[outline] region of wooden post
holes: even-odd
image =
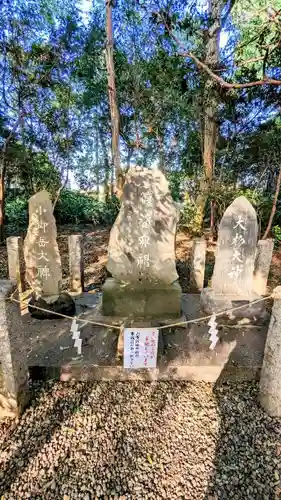
[[[274,302],[265,347],[263,363],[260,380],[260,403],[270,416],[281,417],[281,387],[280,378],[281,356],[281,285],[274,289]]]
[[[84,273],[83,250],[83,236],[79,234],[77,235],[70,235],[68,239],[69,253],[69,261],[70,283],[70,291],[77,293],[82,293],[84,290]]]
[[[5,418],[6,416],[17,417],[23,410],[27,404],[30,398],[29,385],[29,377],[27,360],[26,345],[23,333],[23,326],[20,311],[20,307],[19,303],[8,299],[15,288],[15,282],[8,280],[0,280],[0,358],[3,375],[4,391],[0,397],[0,418]],[[14,298],[18,300],[18,294]]]
[[[16,280],[18,288],[20,294],[25,291],[25,275],[24,262],[23,245],[23,241],[21,237],[9,237],[6,241],[8,258],[9,280]]]

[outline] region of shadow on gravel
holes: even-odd
[[[75,384],[70,383],[69,386],[73,388],[66,397],[59,388],[55,392],[54,387],[57,383],[53,381],[41,385],[39,393],[35,394],[31,404],[26,410],[20,419],[17,427],[13,429],[9,436],[5,439],[4,443],[0,443],[0,447],[1,459],[5,454],[6,442],[9,449],[14,449],[12,456],[1,469],[0,484],[0,493],[9,493],[12,485],[16,478],[23,472],[42,449],[46,445],[53,439],[55,432],[61,428],[66,420],[79,410],[80,407],[86,403],[94,386],[89,386],[89,390],[82,393],[75,390]],[[28,432],[23,432],[24,428],[27,424]],[[47,403],[48,395],[52,396]],[[44,405],[41,399],[42,395],[44,398]]]
[[[217,413],[211,387],[206,383],[206,390],[196,389],[192,383],[178,382],[145,383],[131,382],[79,382],[62,384],[54,382],[41,385],[31,408],[27,409],[17,426],[1,444],[1,460],[3,464],[0,476],[0,493],[6,498],[38,498],[56,500],[63,497],[82,499],[103,498],[107,495],[116,498],[129,495],[133,498],[156,498],[178,498],[214,500],[276,500],[278,469],[281,464],[281,456],[277,452],[277,444],[281,442],[281,422],[267,416],[257,404],[258,384],[226,382],[227,374],[223,373],[214,390],[220,416],[220,429],[218,438],[216,428],[209,427],[209,411],[204,411],[211,400],[211,421],[215,423],[214,417]],[[205,464],[212,459],[217,436],[217,444],[212,477],[204,471]],[[23,472],[30,474],[31,470],[36,474],[29,477],[29,487]],[[21,485],[22,490],[14,492],[15,485]],[[13,453],[5,458],[5,442],[7,452]],[[40,477],[41,469],[48,472]],[[212,446],[204,446],[205,439]],[[55,464],[53,454],[58,455]]]
[[[220,428],[214,463],[214,473],[209,482],[205,500],[227,500],[231,499],[240,500],[277,500],[281,492],[279,478],[281,463],[280,445],[281,439],[281,421],[270,417],[263,411],[258,402],[259,382],[242,382],[228,381],[227,371],[229,366],[233,366],[232,362],[235,357],[235,348],[228,362],[215,385],[214,390],[220,415]]]
[[[172,394],[168,389],[169,383],[142,383],[142,395],[138,390],[140,382],[118,382],[119,390],[114,391],[116,384],[108,382],[102,383],[90,382],[64,383],[64,388],[68,387],[67,394],[60,384],[54,382],[40,385],[40,391],[15,428],[6,439],[6,447],[13,455],[5,462],[2,455],[5,451],[5,441],[0,444],[3,465],[0,477],[0,492],[8,499],[13,498],[15,481],[19,485],[19,477],[22,490],[16,492],[19,498],[25,498],[23,490],[33,498],[40,498],[56,500],[67,492],[71,498],[104,498],[105,493],[104,488],[114,496],[129,494],[136,498],[142,487],[151,492],[153,498],[163,498],[159,493],[163,471],[158,470],[158,480],[154,479],[152,463],[157,463],[155,456],[155,449],[162,453],[166,446],[163,436],[155,431],[155,427],[162,428],[163,432],[169,432],[175,416],[168,408],[172,403],[176,405],[186,387],[185,383],[178,383]],[[52,453],[48,445],[56,448],[54,441],[59,443],[61,433],[69,432],[69,446],[60,451],[58,464],[54,464]],[[54,469],[48,478],[30,477],[30,494],[24,477],[20,478],[28,469],[31,464],[37,471],[38,476],[42,470]],[[90,474],[94,474],[97,486],[93,487],[89,478],[83,487],[81,460],[83,454],[89,461],[89,465],[84,463],[83,467],[88,468]],[[169,459],[166,465],[168,472],[178,462],[177,449],[175,449],[172,463]],[[73,496],[73,478],[79,479],[80,496]],[[78,426],[85,425],[86,436],[83,432],[76,436]],[[77,452],[80,457],[79,467],[73,458]],[[133,486],[133,480],[136,476],[139,484]],[[95,463],[94,468],[90,465],[93,458]],[[149,409],[145,403],[150,400]],[[47,461],[42,460],[42,456],[47,457]],[[89,424],[92,432],[86,429]]]

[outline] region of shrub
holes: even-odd
[[[82,223],[93,223],[94,225],[101,224],[112,224],[117,216],[119,208],[119,200],[114,197],[107,203],[99,200],[95,197],[90,196],[77,192],[68,190],[64,190],[55,208],[55,214],[57,223],[62,224],[73,223],[77,224]]]
[[[5,221],[7,229],[7,232],[11,234],[24,231],[27,227],[28,223],[28,201],[23,196],[19,196],[11,200],[6,200],[5,213]]]
[[[275,245],[279,245],[281,242],[281,227],[279,225],[275,225],[272,229],[273,236]]]
[[[115,196],[113,196],[107,203],[103,202],[103,211],[101,215],[101,219],[100,223],[103,224],[108,225],[112,225],[114,222],[118,214],[120,207],[120,200]]]
[[[179,227],[183,228],[187,231],[193,234],[199,233],[197,232],[200,231],[198,220],[199,212],[198,213],[198,208],[194,202],[186,195],[185,200],[181,206],[180,215]]]
[[[95,197],[88,196],[80,193],[68,190],[64,190],[55,208],[55,215],[57,224],[68,224],[91,223],[94,225],[112,225],[114,222],[120,207],[120,202],[116,197],[112,197],[107,203],[100,201]],[[5,222],[8,235],[21,232],[26,231],[28,224],[28,200],[22,195],[12,199],[7,198],[5,210]]]
[[[55,216],[58,224],[62,224],[73,223],[79,224],[80,222],[87,223],[91,223],[91,222],[95,224],[99,223],[100,215],[101,211],[100,202],[97,200],[81,193],[68,190],[64,190],[61,194],[60,198],[55,208]]]

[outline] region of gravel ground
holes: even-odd
[[[201,383],[163,382],[153,383],[131,382],[51,383],[36,387],[32,405],[16,425],[8,422],[0,424],[0,500],[16,500],[20,498],[65,500],[116,499],[122,500],[169,499],[238,499],[249,500],[276,499],[281,491],[281,422],[269,417],[262,411],[257,403],[258,386],[254,383],[228,384],[215,388],[211,384]]]

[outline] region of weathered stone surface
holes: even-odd
[[[259,240],[257,246],[257,250],[255,263],[254,278],[254,283],[253,285],[255,292],[261,295],[266,295],[267,291],[267,283],[272,257],[274,246],[274,241],[271,239],[267,239],[265,240]]]
[[[6,300],[15,289],[16,282],[8,280],[0,280],[0,358],[3,375],[4,392],[1,396],[0,401],[0,417],[11,416],[17,416],[21,413],[28,402],[30,397],[29,388],[29,375],[28,371],[26,347],[23,338],[23,328],[19,305],[17,302]]]
[[[193,245],[191,259],[191,273],[190,278],[192,287],[195,287],[199,290],[203,289],[204,285],[205,267],[206,252],[207,246],[205,238],[195,238],[193,241]]]
[[[201,293],[201,305],[204,311],[209,314],[216,313],[241,306],[245,303],[245,307],[233,312],[226,314],[230,318],[247,318],[256,321],[261,320],[265,322],[268,316],[263,302],[252,304],[251,302],[260,298],[260,296],[254,292],[254,276],[253,278],[255,260],[258,229],[256,213],[253,207],[244,196],[239,196],[226,210],[219,227],[218,243],[214,271],[211,284],[211,288],[204,289]]]
[[[51,201],[47,191],[41,191],[32,196],[29,201],[29,223],[27,235],[24,244],[24,254],[26,266],[26,278],[37,297],[53,297],[53,301],[57,300],[60,290],[60,285],[62,277],[61,268],[61,261],[57,243],[57,233],[55,220]]]
[[[75,235],[71,235],[68,237],[69,257],[69,264],[70,286],[70,290],[77,293],[82,293],[84,290],[84,272],[83,249],[83,236],[79,234]]]
[[[269,327],[265,347],[263,363],[260,381],[260,402],[263,408],[272,416],[281,417],[281,379],[280,375],[281,359],[281,285],[274,290],[275,298]]]
[[[172,199],[166,178],[160,170],[151,170],[139,167],[130,168],[126,178],[121,209],[110,234],[108,253],[108,262],[107,267],[109,271],[116,280],[130,283],[151,282],[170,284],[178,279],[175,263],[175,240],[176,226],[178,219],[179,211]]]
[[[28,309],[31,316],[37,319],[43,320],[46,319],[59,319],[63,317],[58,315],[61,314],[68,316],[74,316],[75,312],[75,303],[72,297],[68,293],[62,292],[55,301],[48,302],[42,297],[37,298],[32,297],[28,304]]]
[[[268,314],[266,310],[264,302],[250,303],[261,298],[258,294],[253,293],[250,295],[243,295],[219,294],[215,293],[213,289],[209,288],[205,288],[201,293],[200,300],[202,309],[208,314],[219,313],[224,311],[228,311],[225,316],[231,319],[238,319],[247,318],[251,320],[252,322],[262,324],[268,321]],[[237,307],[241,308],[236,310],[232,311],[231,310]],[[245,305],[245,307],[241,306]]]
[[[214,271],[211,284],[211,288],[217,293],[227,294],[242,295],[252,294],[253,288],[253,278],[258,229],[256,212],[251,204],[244,196],[240,196],[228,207],[224,214],[219,227],[218,241]]]
[[[103,287],[103,313],[105,316],[144,317],[149,317],[153,318],[162,317],[179,317],[181,310],[181,286],[176,282],[171,285],[160,284],[156,285],[150,284],[146,282],[141,285],[134,286],[134,284],[123,284],[113,278],[108,278]]]

